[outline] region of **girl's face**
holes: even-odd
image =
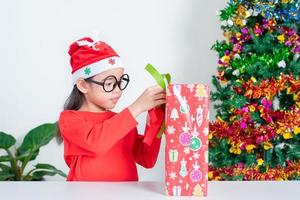
[[[89,108],[90,107],[95,107],[99,109],[104,111],[106,110],[113,109],[118,101],[122,95],[122,90],[117,86],[110,92],[106,92],[103,87],[107,88],[111,88],[111,86],[115,82],[114,78],[108,78],[105,82],[106,85],[104,86],[88,81],[84,81],[82,78],[82,80],[77,82],[77,86],[79,90],[83,93],[85,97],[85,101],[84,104],[87,104]],[[107,71],[103,72],[94,76],[91,80],[103,83],[104,79],[108,77],[114,75],[117,79],[118,82],[122,76],[124,72],[124,68],[117,68]]]

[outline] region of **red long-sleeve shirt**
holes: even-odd
[[[136,164],[137,163],[146,168],[152,168],[155,164],[158,156],[161,140],[156,137],[164,119],[164,109],[160,108],[154,108],[154,120],[150,118],[150,123],[145,125],[145,135],[139,135],[136,127],[138,123],[127,107],[119,113],[110,111],[99,113],[95,112],[68,110],[61,112],[59,120],[59,127],[64,143],[64,159],[70,170],[66,181],[138,181],[138,176]]]

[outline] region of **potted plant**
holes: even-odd
[[[24,138],[22,144],[18,147],[15,146],[16,140],[13,136],[0,131],[0,149],[3,149],[6,153],[6,155],[0,155],[0,181],[39,181],[44,180],[44,176],[51,176],[58,175],[66,177],[66,174],[60,170],[49,164],[41,163],[34,165],[32,169],[25,173],[25,168],[29,162],[35,160],[39,153],[41,147],[47,145],[54,137],[56,133],[58,128],[57,123],[45,123],[29,131]]]

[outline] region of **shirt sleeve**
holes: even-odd
[[[152,115],[149,115],[150,116],[150,120],[149,124],[146,123],[144,136],[139,134],[135,128],[136,136],[133,151],[135,162],[142,166],[146,168],[150,168],[154,167],[155,163],[156,163],[160,148],[161,140],[162,139],[156,137],[159,132],[160,129],[164,120],[165,113],[164,108],[160,107],[150,111],[152,112]],[[151,116],[154,117],[153,113],[155,114],[155,120],[151,119]]]
[[[71,143],[77,145],[80,149],[95,153],[105,154],[107,152],[119,141],[131,131],[139,124],[135,119],[131,113],[128,108],[124,109],[124,110],[110,118],[100,123],[96,124],[86,121],[79,116],[75,114],[64,114],[69,116],[61,115],[59,121],[59,127],[63,138],[67,140]]]

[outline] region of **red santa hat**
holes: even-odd
[[[119,56],[109,45],[104,42],[100,41],[94,41],[90,37],[86,37],[76,41],[72,44],[71,44],[68,52],[70,56],[70,62],[72,69],[72,76],[74,86],[77,80],[81,78],[85,79],[105,71],[116,68],[125,68]]]

